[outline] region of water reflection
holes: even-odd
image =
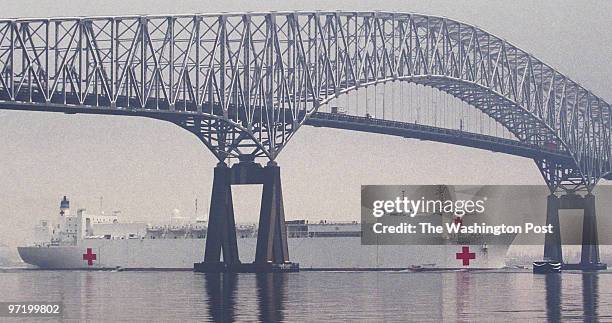
[[[284,319],[284,301],[286,297],[286,286],[287,274],[279,273],[267,273],[265,274],[259,274],[244,276],[242,277],[248,282],[251,278],[255,277],[258,314],[258,320],[262,322],[282,322]],[[204,275],[207,298],[209,302],[208,307],[209,317],[216,322],[232,322],[236,321],[236,316],[235,311],[239,305],[236,301],[236,291],[238,286],[239,274],[219,274],[209,273]]]
[[[286,295],[285,287],[286,283],[287,275],[286,273],[263,273],[257,275],[256,279],[259,310],[259,318],[260,322],[283,322],[283,302]]]
[[[598,309],[599,305],[599,277],[597,273],[588,273],[586,272],[581,274],[582,280],[582,317],[585,322],[599,322],[599,317]],[[563,294],[562,287],[562,276],[569,280],[574,274],[547,274],[545,277],[546,299],[546,308],[547,318],[549,322],[558,322],[563,318],[562,303]]]
[[[438,273],[380,272],[339,273],[309,272],[286,274],[244,274],[234,275],[212,274],[196,274],[189,272],[93,272],[71,271],[25,271],[0,274],[0,302],[37,300],[62,301],[66,309],[64,317],[67,321],[117,321],[172,321],[182,317],[187,321],[210,322],[256,321],[275,322],[368,321],[372,322],[395,321],[491,321],[491,317],[504,321],[563,321],[612,322],[612,305],[612,276],[611,272],[595,273],[567,272],[549,275],[533,275],[528,272],[442,272]],[[133,310],[147,307],[147,311]]]
[[[233,322],[235,317],[235,296],[238,279],[238,275],[230,273],[226,274],[216,273],[207,273],[205,276],[205,281],[206,291],[209,302],[208,311],[209,309],[209,317],[216,322]]]
[[[559,322],[561,318],[561,304],[562,292],[561,288],[562,284],[561,274],[555,273],[545,274],[546,303],[546,308],[547,320],[550,322]]]
[[[599,291],[598,288],[599,281],[599,277],[597,273],[582,273],[582,297],[583,301],[584,321],[587,322],[597,322],[598,320]]]
[[[456,292],[455,290],[456,296],[455,314],[458,322],[466,322],[465,319],[464,311],[470,303],[470,297],[471,293],[470,291],[471,281],[471,277],[470,273],[466,272],[458,272],[457,275]]]

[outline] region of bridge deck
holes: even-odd
[[[530,158],[550,158],[570,164],[574,161],[569,155],[561,151],[538,146],[516,140],[502,138],[458,130],[442,128],[412,123],[387,120],[374,118],[322,112],[316,112],[304,123],[311,126],[332,128],[366,132],[397,136],[416,139],[434,141],[482,149]]]

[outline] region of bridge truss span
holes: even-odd
[[[532,154],[552,190],[591,189],[600,178],[609,176],[611,168],[610,128],[612,123],[609,104],[583,87],[518,47],[477,27],[446,18],[415,14],[383,12],[271,12],[267,13],[237,13],[160,16],[82,17],[0,20],[0,108],[73,113],[117,114],[151,117],[173,122],[197,135],[220,161],[233,157],[244,159],[266,158],[274,160],[295,132],[327,103],[351,91],[386,82],[410,82],[435,88],[457,98],[478,109],[502,125],[527,147],[545,152]]]

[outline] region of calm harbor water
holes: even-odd
[[[612,272],[590,273],[567,272],[559,275],[534,275],[529,272],[386,272],[305,272],[285,274],[248,274],[230,275],[198,274],[191,272],[141,272],[8,270],[0,273],[0,302],[33,301],[60,301],[65,305],[63,321],[216,321],[221,322],[244,321],[288,322],[353,321],[384,322],[405,321],[560,321],[612,321]],[[47,318],[39,321],[50,322],[56,320]]]

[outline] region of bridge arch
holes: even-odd
[[[347,95],[353,91],[358,91],[371,86],[396,82],[406,82],[436,89],[459,100],[484,114],[502,126],[523,144],[532,147],[540,147],[540,149],[553,150],[556,155],[551,157],[554,159],[558,159],[558,163],[571,169],[578,169],[578,161],[568,145],[551,126],[526,109],[492,89],[476,83],[447,76],[429,75],[415,75],[411,76],[392,77],[359,84],[342,90],[321,102],[312,113],[316,114],[323,107],[330,104],[343,95]],[[529,157],[536,159],[538,167],[542,170],[541,162],[552,154]],[[474,147],[472,141],[458,141],[444,141],[444,142]],[[526,155],[517,154],[514,149],[506,150],[499,150],[492,145],[488,149],[522,156]],[[579,174],[580,185],[589,181],[583,174]],[[417,107],[407,106],[404,109],[413,109]],[[561,183],[549,183],[557,186]],[[462,136],[462,130],[457,133]],[[353,113],[349,108],[349,115]],[[387,120],[394,121],[393,117]],[[444,131],[442,126],[439,131]],[[552,190],[559,187],[551,187]],[[319,121],[314,124],[321,124]]]
[[[329,104],[340,95],[360,90],[368,86],[375,86],[392,82],[406,82],[434,88],[463,102],[477,109],[500,124],[518,139],[536,145],[540,145],[544,142],[560,143],[560,151],[568,151],[567,145],[550,126],[526,109],[496,92],[481,85],[463,80],[442,76],[418,75],[393,78],[388,78],[355,86],[342,90],[338,94],[319,103],[313,113],[323,106]],[[512,121],[520,120],[530,127],[519,128]]]

